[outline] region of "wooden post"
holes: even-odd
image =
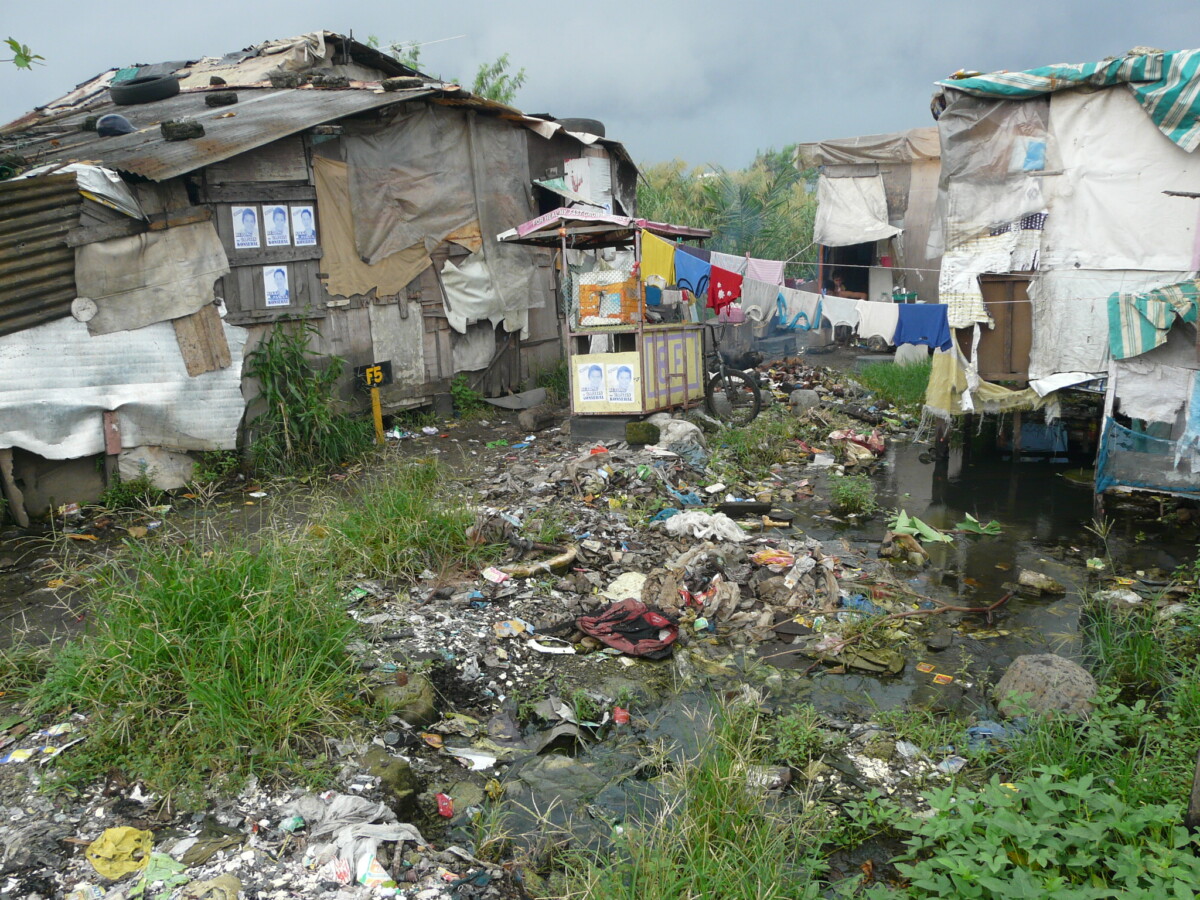
[[[381,445],[385,444],[379,387],[372,387],[370,390],[372,410],[377,444]]]

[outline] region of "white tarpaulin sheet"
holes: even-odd
[[[444,307],[449,323],[453,329],[461,334],[467,334],[468,324],[487,319],[493,326],[504,320],[503,305],[494,287],[489,269],[481,254],[472,254],[457,265],[451,260],[447,260],[440,274],[444,295]]]
[[[86,324],[92,335],[131,330],[192,314],[214,300],[213,287],[216,279],[230,272],[226,254],[212,222],[202,222],[79,246],[76,250],[76,289],[79,296],[94,300],[98,311]]]
[[[75,163],[65,166],[52,165],[42,166],[25,172],[13,180],[28,178],[44,174],[55,174],[74,173],[80,193],[87,198],[121,212],[133,218],[144,219],[145,215],[137,199],[118,173],[111,169],[87,163]]]
[[[1053,94],[1050,107],[1050,127],[1061,157],[1063,174],[1045,178],[1050,210],[1042,247],[1042,268],[1129,269],[1184,271],[1197,269],[1197,227],[1200,205],[1196,200],[1163,195],[1164,190],[1200,192],[1200,153],[1187,153],[1161,133],[1127,89],[1120,87],[1089,93],[1069,91]]]
[[[69,317],[0,338],[0,431],[0,448],[20,448],[49,459],[72,459],[104,452],[102,412],[116,411],[123,447],[161,446],[184,450],[233,449],[245,405],[241,391],[243,350],[248,332],[244,328],[223,324],[233,363],[228,367],[192,377],[188,376],[172,324],[161,323],[125,333],[91,337],[85,324]]]
[[[1111,389],[1115,392],[1119,412],[1130,417],[1155,422],[1176,423],[1187,401],[1200,364],[1197,360],[1192,329],[1177,326],[1170,330],[1166,344],[1139,356],[1114,362]]]
[[[845,246],[885,239],[900,233],[900,229],[889,223],[883,176],[832,178],[821,174],[818,180],[818,206],[814,228],[814,241],[825,246]]]
[[[1043,273],[1029,284],[1028,292],[1032,305],[1032,341],[1029,369],[1030,379],[1039,379],[1063,372],[1080,372],[1103,374],[1108,371],[1109,353],[1108,298],[1113,292],[1141,292],[1186,280],[1187,272],[1106,271],[1068,269]]]

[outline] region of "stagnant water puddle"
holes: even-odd
[[[1013,589],[1021,568],[1043,573],[1066,587],[1065,595],[1029,596],[1018,592],[992,615],[948,614],[930,617],[928,633],[941,636],[923,651],[907,650],[904,671],[893,677],[832,671],[799,654],[779,657],[777,643],[734,654],[706,667],[692,651],[681,651],[668,665],[678,692],[646,697],[631,729],[604,729],[599,742],[575,748],[571,756],[534,757],[515,766],[506,778],[512,829],[542,842],[570,833],[574,842],[601,846],[617,823],[658,811],[664,799],[656,777],[665,767],[695,755],[707,740],[720,700],[754,687],[773,710],[785,711],[798,702],[810,703],[836,728],[868,720],[880,710],[917,707],[966,720],[996,716],[987,691],[1015,656],[1050,652],[1078,660],[1084,656],[1080,592],[1098,581],[1085,564],[1089,557],[1110,555],[1119,573],[1140,573],[1150,590],[1196,556],[1197,526],[1157,520],[1155,503],[1110,504],[1105,540],[1088,529],[1096,526],[1091,484],[1067,477],[1076,465],[1012,461],[968,447],[954,449],[947,460],[933,461],[927,444],[894,444],[873,476],[883,510],[902,509],[936,527],[951,529],[969,513],[982,522],[999,521],[999,535],[956,535],[952,543],[927,545],[929,565],[921,569],[895,569],[916,594],[966,606],[988,606]],[[828,475],[817,478],[816,499],[794,505],[793,533],[816,537],[833,554],[876,556],[889,513],[882,511],[861,524],[840,520],[828,510]],[[953,675],[950,683],[934,681],[937,673]],[[855,771],[842,760],[852,783]],[[699,676],[687,687],[687,674]]]

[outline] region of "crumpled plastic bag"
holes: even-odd
[[[153,841],[153,833],[126,826],[108,828],[86,848],[85,855],[98,874],[113,881],[131,873],[145,868],[149,863]]]
[[[242,888],[242,881],[234,875],[225,874],[208,880],[194,883],[186,887],[182,893],[183,900],[237,900],[238,895]]]
[[[667,520],[664,526],[668,533],[674,536],[690,535],[699,539],[712,539],[731,542],[744,542],[751,539],[732,519],[722,513],[710,513],[700,510],[689,510],[680,513]]]
[[[353,867],[364,855],[376,853],[381,841],[411,841],[420,845],[427,843],[417,828],[409,824],[399,823],[394,812],[384,804],[353,795],[337,794],[327,803],[319,797],[311,794],[300,797],[281,809],[282,816],[299,815],[305,820],[310,842],[306,854],[306,863],[319,867],[335,859],[341,859]]]

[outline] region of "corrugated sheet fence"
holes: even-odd
[[[69,315],[71,303],[75,297],[74,250],[66,244],[66,233],[79,223],[81,200],[74,173],[25,179],[0,183],[0,337]]]

